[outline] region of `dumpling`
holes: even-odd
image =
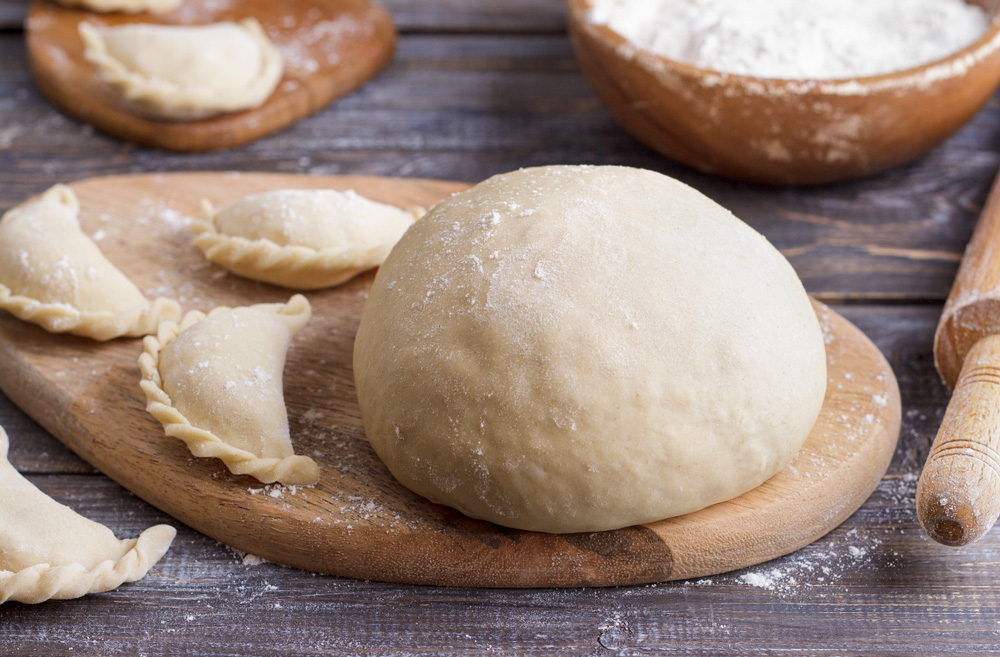
[[[312,311],[305,297],[295,294],[287,304],[266,304],[235,308],[216,308],[206,316],[199,312],[189,312],[179,326],[172,322],[162,324],[157,335],[145,338],[145,352],[140,358],[141,386],[148,400],[147,410],[164,426],[166,434],[183,440],[195,456],[220,458],[234,474],[252,476],[265,483],[278,482],[287,485],[312,485],[319,479],[319,468],[311,458],[293,453],[283,392],[282,375],[291,338],[308,322]]]
[[[174,10],[181,5],[182,0],[58,0],[59,3],[67,7],[78,7],[97,12],[114,12],[137,13],[144,12],[161,13]]]
[[[362,272],[379,266],[402,235],[425,212],[420,207],[407,210],[370,200],[351,191],[282,189],[244,197],[216,211],[208,201],[203,201],[203,222],[194,222],[195,243],[210,260],[241,276],[294,289],[316,289],[338,285]]]
[[[79,31],[85,45],[85,57],[97,67],[100,77],[119,92],[127,104],[137,113],[154,119],[191,120],[258,107],[269,98],[283,75],[282,57],[256,20],[249,18],[238,23],[223,22],[199,26],[136,24],[99,28],[85,22],[79,24]]]
[[[180,319],[180,308],[176,301],[161,298],[150,302],[134,284],[103,255],[95,243],[81,231],[78,218],[79,204],[73,190],[63,185],[56,185],[48,190],[36,201],[9,211],[0,220],[0,307],[21,319],[39,324],[52,333],[67,332],[103,341],[122,336],[141,336],[153,332],[161,321]]]
[[[0,604],[9,600],[36,604],[51,599],[70,599],[88,594],[113,590],[125,582],[138,581],[165,554],[176,534],[175,528],[165,525],[155,526],[144,531],[137,539],[119,541],[107,527],[83,517],[49,497],[20,475],[7,460],[9,442],[6,432],[0,427],[0,559]]]

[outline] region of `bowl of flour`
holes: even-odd
[[[740,180],[788,184],[824,184],[872,175],[919,156],[954,132],[980,109],[1000,82],[1000,0],[767,0],[569,0],[569,30],[580,66],[601,100],[623,127],[646,145],[696,169]]]

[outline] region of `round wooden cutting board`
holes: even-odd
[[[395,482],[366,441],[355,396],[351,363],[354,334],[373,275],[368,273],[338,288],[308,294],[315,310],[311,322],[293,341],[285,370],[285,390],[295,451],[314,457],[321,466],[320,483],[307,489],[264,486],[252,478],[232,476],[218,460],[194,458],[181,441],[165,436],[160,425],[146,413],[137,362],[143,347],[138,339],[102,343],[56,334],[0,313],[0,387],[14,401],[87,461],[150,503],[197,530],[241,550],[290,566],[350,577],[409,583],[503,587],[622,585],[704,576],[748,566],[797,550],[835,528],[866,500],[886,470],[898,437],[901,404],[895,379],[884,357],[856,327],[820,303],[814,304],[826,335],[830,382],[821,416],[801,452],[787,468],[760,487],[740,497],[682,517],[610,532],[555,535],[511,530],[469,518],[414,495]],[[196,215],[202,197],[220,205],[250,193],[283,187],[352,189],[373,199],[402,206],[431,205],[466,185],[426,180],[250,174],[204,173],[126,176],[91,179],[72,185],[82,204],[81,223],[107,256],[151,296],[174,296],[187,310],[286,300],[292,292],[236,278],[207,263],[192,243],[186,217]]]
[[[112,135],[149,146],[182,151],[202,151],[234,147],[283,129],[345,95],[375,75],[389,60],[395,48],[395,28],[389,13],[370,0],[187,0],[175,11],[162,14],[101,14],[63,7],[52,0],[33,0],[26,23],[26,34],[31,68],[39,89],[67,113]],[[143,118],[127,110],[113,89],[99,80],[95,67],[83,57],[83,46],[77,27],[82,20],[102,27],[131,23],[194,25],[238,20],[249,17],[256,18],[281,52],[285,67],[283,78],[270,98],[261,107],[195,121],[173,122]]]

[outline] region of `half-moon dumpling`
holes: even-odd
[[[137,13],[144,12],[161,13],[171,11],[180,6],[182,0],[58,0],[59,4],[69,7],[78,7],[97,12],[114,12]]]
[[[38,603],[51,599],[70,599],[88,594],[113,590],[125,582],[138,581],[165,554],[176,534],[175,528],[160,524],[144,531],[137,539],[119,541],[107,527],[86,518],[52,499],[19,474],[7,460],[8,436],[0,426],[0,563],[0,603],[10,600],[28,603]]]
[[[203,201],[204,222],[194,222],[195,243],[210,260],[241,276],[294,289],[316,289],[338,285],[362,272],[379,266],[402,235],[425,212],[419,208],[405,210],[365,198],[352,191],[281,189],[244,197],[216,211],[208,201]]]
[[[265,483],[278,482],[287,485],[313,485],[319,478],[319,467],[310,457],[294,455],[284,399],[282,378],[286,355],[292,337],[308,322],[312,311],[305,297],[295,294],[287,304],[266,304],[235,308],[216,308],[207,315],[190,311],[179,325],[169,321],[160,326],[158,335],[145,338],[145,351],[139,361],[143,379],[141,384],[148,401],[147,409],[164,427],[166,434],[183,440],[195,456],[220,458],[234,474],[250,475]]]
[[[148,300],[131,281],[104,256],[94,242],[82,232],[78,219],[79,203],[73,191],[64,185],[56,185],[48,190],[36,201],[11,210],[0,219],[0,307],[21,319],[39,324],[52,333],[68,332],[102,341],[122,336],[141,336],[153,332],[161,321],[179,319],[180,306],[171,299]]]
[[[84,56],[97,67],[101,79],[116,89],[135,112],[154,119],[191,120],[257,107],[265,102],[280,81],[283,70],[282,58],[257,21],[249,17],[239,23],[223,22],[199,26],[136,24],[99,28],[84,22],[78,27],[86,47]]]

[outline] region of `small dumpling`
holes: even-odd
[[[252,476],[265,483],[278,482],[287,485],[312,485],[319,479],[319,467],[310,457],[294,455],[284,399],[282,378],[286,355],[292,337],[308,322],[312,311],[306,298],[297,294],[286,304],[266,304],[235,308],[216,308],[206,316],[199,312],[189,312],[179,326],[172,322],[162,324],[157,335],[145,338],[145,351],[139,362],[142,375],[141,386],[147,397],[147,409],[164,427],[166,434],[183,440],[195,456],[220,458],[233,473]]]
[[[56,184],[36,201],[11,210],[0,219],[0,307],[21,319],[39,324],[52,333],[67,332],[103,341],[122,336],[142,336],[153,332],[161,321],[180,319],[180,308],[176,301],[161,298],[150,302],[134,284],[103,255],[95,243],[82,232],[78,219],[79,203],[71,188]]]
[[[161,525],[147,529],[137,539],[120,540],[106,527],[80,515],[49,497],[20,475],[7,460],[9,442],[6,432],[0,427],[0,559],[0,604],[9,600],[36,604],[51,599],[70,599],[88,594],[113,590],[125,582],[138,581],[165,553],[177,533],[171,526]]]
[[[101,79],[117,90],[129,107],[137,113],[154,119],[175,120],[193,120],[258,107],[269,98],[283,75],[282,57],[256,20],[249,18],[238,23],[223,22],[199,26],[136,24],[99,28],[83,21],[78,27],[85,46],[85,57],[97,67]]]
[[[210,260],[243,277],[295,289],[318,289],[340,284],[360,273],[379,266],[402,235],[425,212],[419,208],[405,210],[365,198],[352,191],[282,189],[244,197],[216,211],[208,201],[203,201],[203,221],[194,223],[195,243]]]
[[[59,3],[67,7],[78,7],[97,12],[114,12],[137,13],[143,12],[162,13],[174,10],[181,5],[182,0],[58,0]]]

